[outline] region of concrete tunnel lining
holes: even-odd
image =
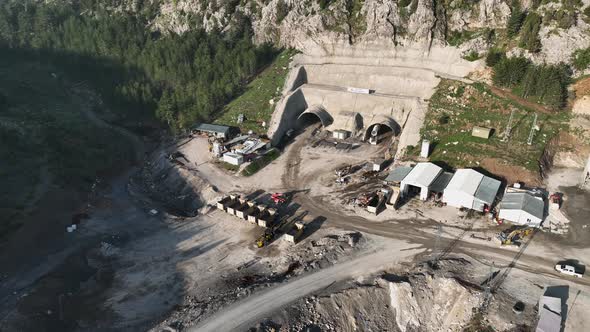
[[[312,105],[299,115],[297,119],[299,123],[300,122],[302,118],[303,118],[309,115],[314,115],[319,119],[322,124],[323,127],[326,127],[332,124],[334,120],[333,119],[331,115],[320,105]]]
[[[381,115],[372,119],[371,123],[367,128],[367,129],[365,133],[365,139],[369,139],[368,138],[371,134],[371,132],[376,125],[384,126],[390,129],[393,133],[396,136],[400,135],[401,131],[401,129],[398,123],[393,119],[387,116]]]

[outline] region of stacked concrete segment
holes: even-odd
[[[277,217],[277,210],[272,208],[267,208],[267,206],[261,204],[259,205],[254,202],[246,200],[238,195],[229,195],[224,197],[217,201],[216,206],[218,209],[223,211],[238,218],[263,227],[271,227],[274,223]]]

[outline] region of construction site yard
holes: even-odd
[[[0,274],[0,331],[403,331],[534,331],[544,307],[538,304],[543,295],[560,299],[559,322],[562,331],[585,331],[590,324],[590,273],[576,279],[555,271],[556,263],[571,259],[581,266],[590,265],[590,193],[579,186],[582,172],[579,166],[541,169],[539,160],[548,154],[556,164],[571,158],[545,148],[552,140],[559,147],[576,143],[559,133],[570,120],[568,115],[530,109],[491,90],[483,84],[446,79],[430,68],[420,68],[419,73],[428,72],[427,80],[416,74],[413,85],[394,84],[381,96],[397,106],[398,99],[411,100],[413,106],[399,112],[407,122],[400,126],[401,131],[375,135],[364,127],[354,136],[337,141],[319,121],[297,128],[275,148],[282,153],[250,177],[227,169],[211,151],[210,138],[193,134],[161,143],[131,170],[99,185],[88,201],[83,220],[69,226],[39,257],[33,270],[17,257],[0,257],[5,268]],[[405,198],[391,208],[379,198],[388,175],[400,163],[424,162],[415,144],[423,121],[421,136],[432,141],[430,159],[449,169],[463,167],[482,168],[504,180],[504,185],[522,182],[564,194],[562,204],[547,213],[547,222],[558,226],[525,231],[491,217],[489,212],[472,212],[443,204],[440,199],[423,201],[418,196]],[[249,88],[250,97],[229,107],[222,121],[233,123],[236,114],[249,113],[243,129],[261,129],[261,121],[270,123],[273,104],[280,94],[270,84],[255,81]],[[340,70],[362,83],[363,68],[336,63],[325,67],[308,59],[307,99],[327,93],[336,96],[350,92],[334,84]],[[370,69],[375,83],[413,71],[392,66],[389,76],[378,75],[384,64]],[[266,79],[279,82],[286,73],[283,61],[280,66],[267,68]],[[495,129],[488,140],[470,136],[473,125]],[[539,128],[527,145],[536,111]],[[504,242],[501,234],[519,234],[517,241]],[[369,201],[377,201],[375,212],[369,212]],[[266,106],[258,115],[256,106],[263,100]],[[286,64],[292,53],[280,55]],[[507,141],[503,141],[504,128],[509,127]],[[331,110],[337,119],[343,115],[337,110]],[[425,102],[433,94],[426,111]]]

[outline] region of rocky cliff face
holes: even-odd
[[[531,53],[519,47],[518,37],[508,38],[505,33],[506,24],[511,12],[512,0],[506,0],[241,0],[121,0],[118,8],[132,11],[148,3],[156,9],[150,24],[152,29],[178,33],[197,28],[226,30],[236,26],[252,25],[255,40],[260,43],[268,42],[312,52],[320,51],[330,53],[334,47],[350,47],[370,45],[386,48],[397,46],[419,46],[427,49],[435,45],[451,44],[459,47],[465,55],[475,52],[481,55],[492,45],[500,45],[511,50],[511,54],[521,54],[538,63],[550,63],[569,62],[572,54],[576,49],[590,46],[589,17],[584,12],[590,0],[522,0],[521,4],[524,10],[538,13],[543,21],[538,34],[542,47],[537,53]]]

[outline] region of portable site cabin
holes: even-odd
[[[223,155],[223,161],[230,164],[235,166],[239,166],[244,162],[244,158],[242,155],[230,152],[228,152]]]
[[[481,138],[488,139],[491,135],[492,129],[484,127],[476,126],[474,126],[472,130],[472,136]]]
[[[387,164],[389,160],[387,159],[374,159],[372,162],[372,171],[374,171],[379,172],[383,170]]]
[[[527,192],[510,192],[505,194],[500,204],[499,218],[517,224],[533,227],[539,227],[543,220],[545,208],[545,203],[542,197],[535,196]]]
[[[411,170],[400,183],[400,192],[402,197],[408,195],[412,189],[420,191],[420,200],[427,200],[431,186],[436,179],[443,171],[441,167],[429,162],[419,163],[415,166]]]
[[[231,133],[231,127],[220,125],[202,123],[197,125],[193,128],[193,132],[201,133],[205,133],[211,136],[218,137],[216,138],[226,139],[230,137]]]
[[[338,139],[344,140],[350,136],[350,132],[346,130],[338,129],[336,131],[335,129],[332,133],[333,138]]]
[[[485,210],[486,206],[491,207],[495,200],[502,182],[486,176],[472,169],[459,169],[455,173],[445,189],[442,200],[448,205],[460,208],[466,208],[481,212]]]

